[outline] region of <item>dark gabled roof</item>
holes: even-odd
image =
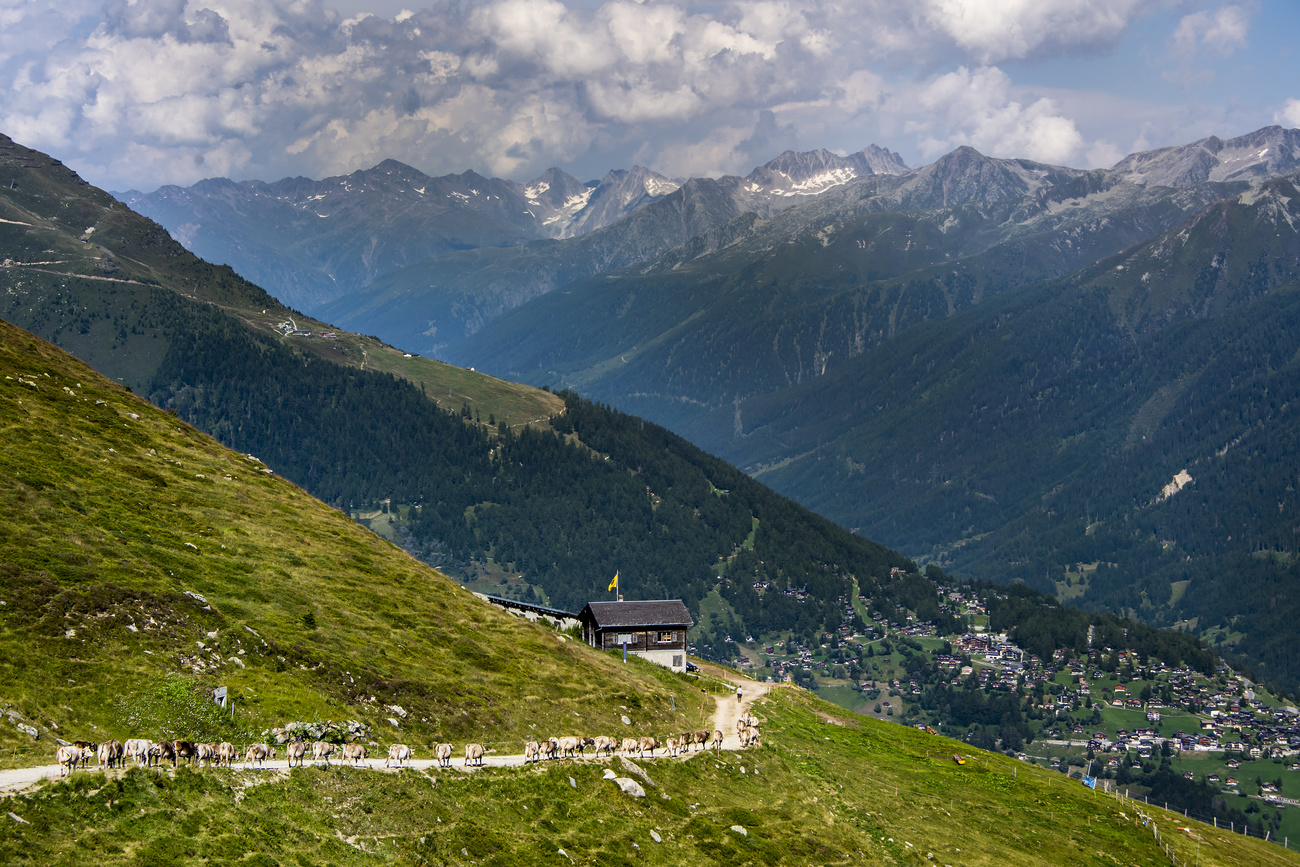
[[[584,620],[589,616],[599,629],[615,627],[692,626],[694,621],[684,603],[679,600],[657,600],[653,601],[590,602],[578,616]]]

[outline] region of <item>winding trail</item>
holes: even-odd
[[[731,695],[718,698],[712,724],[714,729],[724,733],[723,749],[737,751],[742,749],[736,727],[737,722],[742,714],[750,710],[756,699],[766,696],[777,685],[747,680],[739,680],[742,691],[742,700],[738,703],[733,693],[737,683],[733,681]]]
[[[774,685],[746,680],[739,680],[743,690],[743,701],[737,702],[734,696],[735,681],[731,694],[717,698],[711,727],[724,733],[723,749],[730,751],[742,750],[736,728],[736,723],[741,714],[749,710],[757,699],[767,695]],[[55,764],[0,771],[0,796],[16,794],[36,784],[60,778],[59,766]],[[524,755],[507,755],[487,754],[483,761],[483,767],[524,767]],[[288,773],[289,767],[285,759],[264,762],[261,766],[237,764],[235,769],[245,772]],[[414,759],[405,766],[418,771],[440,770],[436,759]],[[463,751],[453,757],[451,766],[442,770],[473,772],[477,767],[464,767]],[[385,754],[366,759],[360,767],[384,771]],[[605,757],[577,757],[568,761],[605,761]],[[685,760],[695,753],[682,753],[680,760]],[[125,770],[113,769],[108,774],[119,775]],[[340,761],[332,761],[332,765],[349,766]],[[88,770],[98,770],[98,766],[92,763]],[[655,756],[656,760],[663,760],[666,756]],[[276,747],[282,753],[284,747]],[[73,773],[85,773],[84,769]]]

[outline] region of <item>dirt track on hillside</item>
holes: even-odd
[[[737,702],[733,691],[728,695],[717,698],[712,723],[713,728],[724,733],[723,749],[731,751],[741,750],[735,724],[742,713],[748,711],[757,699],[767,695],[774,685],[745,680],[738,680],[743,689],[743,701]],[[0,795],[15,794],[40,782],[60,779],[59,766],[56,764],[0,771]],[[264,762],[262,766],[237,764],[237,770],[255,773],[288,773],[289,767],[285,759]],[[498,755],[490,753],[484,757],[483,767],[521,767],[525,764],[523,755]],[[433,759],[414,759],[405,766],[420,771],[439,770],[438,762]],[[384,772],[384,755],[365,760],[360,767]],[[472,773],[476,767],[465,768],[462,753],[453,758],[449,770]],[[567,761],[601,761],[591,756]],[[109,770],[109,774],[120,775],[123,770]],[[654,757],[661,760],[667,757],[662,752]],[[681,760],[688,758],[693,753],[682,753]],[[334,760],[331,765],[345,765],[341,761]],[[90,770],[98,770],[98,766],[91,764]],[[85,773],[84,768],[73,773]]]

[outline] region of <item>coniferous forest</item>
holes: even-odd
[[[917,607],[934,595],[933,587],[907,558],[852,534],[768,489],[662,428],[564,392],[565,412],[544,428],[481,424],[466,410],[442,412],[411,383],[383,374],[340,367],[247,330],[227,315],[211,309],[183,321],[150,387],[150,399],[232,447],[257,456],[320,498],[344,510],[385,500],[413,504],[410,547],[451,569],[488,558],[543,588],[552,606],[573,610],[603,596],[615,571],[635,598],[682,598],[692,610],[716,587],[733,612],[715,626],[719,648],[727,635],[787,629],[806,637],[837,626],[854,580],[882,611]]]

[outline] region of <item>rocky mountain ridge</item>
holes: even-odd
[[[642,166],[612,170],[602,179],[583,182],[556,167],[526,183],[486,177],[473,171],[434,177],[390,158],[371,168],[320,180],[298,177],[271,182],[208,178],[189,187],[165,186],[148,194],[135,190],[114,194],[135,210],[163,224],[186,248],[210,261],[231,265],[239,274],[266,287],[283,302],[310,310],[364,287],[381,277],[426,259],[461,250],[514,247],[532,240],[574,238],[609,226],[681,188],[683,180],[672,180]],[[844,158],[823,150],[802,154],[787,152],[749,175],[745,198],[765,210],[775,210],[871,173],[907,171],[900,157],[873,145]]]

